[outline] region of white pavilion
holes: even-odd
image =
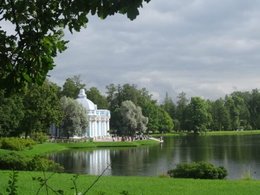
[[[87,110],[88,118],[88,124],[89,122],[86,132],[85,137],[95,138],[99,138],[111,136],[110,135],[108,131],[110,130],[110,123],[109,125],[110,117],[110,111],[105,109],[97,109],[97,105],[94,104],[91,100],[87,99],[87,97],[84,89],[81,89],[79,93],[78,97],[76,100]]]

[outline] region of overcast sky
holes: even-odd
[[[118,84],[131,83],[141,88],[145,87],[152,93],[154,98],[160,100],[164,98],[166,92],[174,98],[183,90],[189,96],[201,96],[205,98],[214,99],[221,97],[235,90],[249,90],[260,87],[260,0],[151,0],[150,4],[145,4],[136,20],[131,21],[123,15],[117,15],[101,20],[96,17],[90,17],[87,28],[78,33],[71,35],[67,32],[65,36],[69,42],[67,50],[56,58],[56,67],[50,72],[51,80],[62,86],[66,78],[76,75],[80,75],[83,82],[87,84],[88,88],[94,86],[105,92],[105,86],[111,83]]]

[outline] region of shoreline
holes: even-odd
[[[151,134],[151,136],[156,137],[157,137],[164,136],[162,137],[184,136],[196,135],[201,136],[214,136],[231,135],[260,135],[260,130],[242,130],[237,131],[233,130],[229,130],[225,131],[210,131],[202,132],[199,134],[195,134],[188,132],[178,132],[162,134]]]

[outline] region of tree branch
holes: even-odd
[[[110,166],[110,164],[107,165],[107,166],[97,178],[89,187],[84,193],[81,194],[84,195],[98,182],[98,181],[103,175]]]
[[[9,1],[11,5],[13,18],[16,26],[16,30],[19,36],[20,40],[22,40],[22,35],[20,31],[20,27],[18,22],[17,19],[15,9],[14,1],[13,0],[9,0]]]

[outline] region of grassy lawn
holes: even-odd
[[[151,140],[141,140],[143,141],[123,142],[88,142],[68,143],[46,143],[34,145],[32,149],[26,149],[22,151],[17,151],[18,153],[30,156],[40,155],[52,152],[56,152],[69,149],[86,149],[102,147],[137,147],[141,146],[148,145],[158,144],[159,142]],[[0,149],[0,155],[6,153],[11,151],[7,150]]]
[[[245,195],[260,194],[260,181],[254,180],[211,180],[179,179],[152,177],[136,177],[102,176],[100,179],[89,192],[88,194],[97,194],[114,195],[119,194],[123,191],[127,191],[129,195],[157,195],[166,194],[197,195],[228,195],[232,194],[239,195]],[[18,179],[18,194],[27,194],[25,195],[35,194],[39,188],[39,183],[32,180],[32,177],[43,177],[43,173],[35,172],[19,172]],[[73,187],[71,179],[74,175],[62,173],[53,175],[47,183],[56,190],[61,189],[65,191],[65,194],[74,194],[70,188]],[[82,192],[90,186],[97,177],[97,176],[80,175],[77,181],[77,185],[80,192]],[[4,193],[7,186],[7,182],[9,177],[10,171],[0,171],[0,192]],[[46,191],[41,191],[40,195],[46,194]],[[47,177],[53,173],[46,173]]]

